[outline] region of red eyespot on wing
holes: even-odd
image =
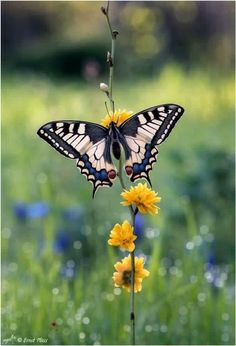
[[[133,172],[133,170],[131,166],[126,166],[125,169],[128,176],[130,176]]]
[[[110,170],[108,173],[108,178],[111,179],[115,179],[116,175],[116,174],[115,170]]]

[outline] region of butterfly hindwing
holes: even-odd
[[[138,145],[140,150],[139,152],[134,152],[134,150],[131,150],[131,154],[129,158],[126,161],[125,167],[127,175],[129,176],[131,181],[133,182],[138,179],[145,178],[150,184],[151,186],[151,182],[149,176],[149,171],[152,170],[153,164],[157,161],[156,158],[158,151],[157,147],[147,143],[139,141],[134,142],[139,144]]]
[[[110,152],[110,139],[108,135],[108,130],[104,127],[100,125],[88,122],[76,121],[56,121],[43,125],[38,131],[38,135],[46,141],[60,153],[69,158],[77,160],[77,166],[80,170],[82,174],[86,176],[87,180],[93,184],[93,196],[99,186],[111,186],[113,181],[116,177],[115,168],[112,162]]]
[[[174,126],[184,112],[183,108],[177,105],[171,104],[166,104],[152,107],[134,115],[123,123],[119,128],[120,133],[124,137],[126,144],[126,148],[124,147],[126,158],[126,172],[132,181],[142,178],[147,179],[150,183],[149,172],[156,161],[156,157],[158,153],[157,145],[162,143],[169,135]]]
[[[112,186],[113,182],[116,177],[116,171],[111,159],[109,138],[104,138],[89,148],[77,161],[77,166],[80,170],[82,174],[86,176],[87,180],[93,184],[93,197],[97,189],[101,186],[105,186],[109,187]]]

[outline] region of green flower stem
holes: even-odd
[[[106,17],[109,29],[111,36],[111,52],[112,53],[108,52],[107,57],[107,61],[109,65],[109,83],[107,95],[109,99],[112,112],[113,114],[115,111],[115,107],[113,97],[113,81],[114,67],[115,47],[115,43],[118,32],[112,29],[109,17],[109,2],[108,0],[107,9],[103,8],[102,12],[103,12]]]
[[[131,344],[134,345],[135,345],[135,310],[134,301],[135,295],[134,291],[135,279],[135,249],[132,253],[131,251],[131,269],[132,267],[131,275],[131,308],[130,316],[131,328]],[[135,221],[135,214],[134,216],[134,223]]]
[[[114,67],[115,47],[115,43],[118,32],[112,29],[109,17],[109,1],[108,1],[106,9],[103,6],[101,9],[103,13],[106,17],[109,29],[111,36],[111,52],[112,53],[108,52],[107,57],[107,61],[109,65],[109,83],[107,95],[109,99],[112,112],[113,114],[115,111],[115,106],[113,98],[113,85]],[[131,344],[135,346],[135,308],[134,304],[135,300],[134,300],[135,270],[135,250],[131,254],[131,310],[130,314],[131,328]],[[118,175],[122,189],[126,190],[125,184],[123,179],[122,172],[123,165],[122,160],[122,155],[119,161],[119,167],[117,175]],[[135,220],[136,212],[131,205],[129,208],[132,222],[133,230],[135,229]]]
[[[122,168],[123,164],[122,155],[119,160],[119,163],[118,176],[120,180],[121,185],[124,190],[126,189],[125,184],[123,179]]]
[[[122,155],[119,160],[119,167],[118,172],[117,174],[120,181],[120,183],[122,187],[123,190],[126,190],[126,188],[123,178],[122,170],[123,168],[123,164]],[[132,223],[134,228],[135,222],[135,211],[134,211],[132,206],[129,206],[131,217]]]
[[[131,254],[131,293],[130,312],[131,332],[131,345],[135,345],[135,295],[134,291],[135,281],[135,249]],[[123,179],[122,170],[123,166],[122,161],[122,157],[121,155],[119,162],[118,178],[119,178],[121,186],[122,186],[123,190],[127,190]],[[135,223],[136,209],[135,211],[131,205],[129,208],[132,222],[133,230],[135,230]]]
[[[110,103],[112,111],[113,115],[115,111],[115,107],[113,98],[112,94],[113,90],[113,81],[114,63],[115,45],[115,40],[113,37],[112,41],[111,58],[110,70],[109,79],[109,95]]]

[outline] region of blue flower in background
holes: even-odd
[[[207,263],[207,270],[209,270],[213,269],[216,265],[216,258],[213,252],[211,252],[208,254]]]
[[[62,265],[61,268],[60,272],[63,277],[70,280],[71,278],[72,280],[75,276],[75,264],[73,260],[69,260],[68,262],[67,260],[67,263]]]
[[[137,240],[135,241],[141,240],[143,235],[144,225],[144,217],[139,213],[137,213],[135,220],[135,235],[137,236]]]
[[[14,213],[17,219],[21,220],[22,221],[26,220],[27,216],[27,206],[26,204],[21,202],[16,202],[18,203],[15,203],[13,207]]]
[[[47,216],[50,210],[48,203],[41,201],[37,202],[28,204],[23,202],[16,202],[13,207],[13,208],[15,215],[19,220],[23,221],[27,219],[36,218],[41,218]]]
[[[228,276],[227,271],[225,268],[220,268],[218,265],[217,267],[215,255],[212,253],[210,253],[207,260],[206,265],[205,277],[208,283],[212,285],[211,286],[213,290],[214,293],[217,293],[220,288],[224,287],[226,281]]]
[[[73,207],[72,207],[64,209],[63,214],[64,219],[68,221],[76,221],[80,219],[82,214],[82,210],[80,206],[75,206]]]
[[[49,207],[48,203],[44,202],[37,202],[28,205],[28,218],[38,218],[47,216],[49,212]]]
[[[70,246],[70,238],[68,232],[62,230],[58,232],[57,233],[54,242],[54,250],[57,252],[65,252]]]

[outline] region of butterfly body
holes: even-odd
[[[172,104],[167,104],[149,108],[134,115],[118,126],[115,122],[111,121],[108,127],[106,127],[93,123],[82,121],[53,121],[42,126],[38,131],[38,135],[46,141],[60,153],[68,158],[75,159],[78,167],[83,175],[93,184],[93,196],[99,186],[112,186],[113,182],[117,175],[115,167],[112,158],[112,154],[118,161],[123,150],[125,158],[125,172],[132,181],[145,177],[150,183],[149,172],[156,161],[156,157],[158,153],[157,145],[161,144],[168,136],[175,124],[182,115],[184,111],[182,107]]]
[[[120,142],[121,144],[120,135],[118,129],[115,123],[113,122],[112,121],[109,127],[109,135],[111,139],[112,147],[112,152],[114,156],[117,160],[119,160],[121,155],[121,151]]]

